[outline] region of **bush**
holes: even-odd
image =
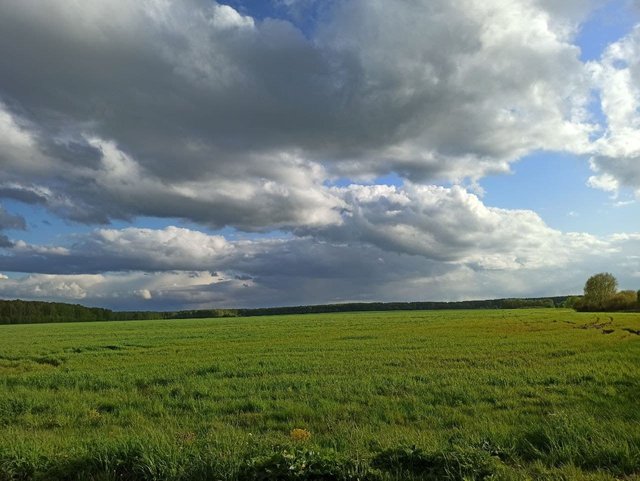
[[[241,471],[238,478],[241,481],[284,481],[288,480],[321,481],[375,481],[379,479],[375,472],[371,471],[368,466],[356,463],[350,460],[339,458],[333,451],[325,452],[301,449],[279,451],[267,457],[252,458]]]
[[[630,290],[626,290],[620,292],[616,294],[606,302],[604,306],[606,310],[614,310],[612,311],[631,309],[635,307],[637,302],[637,292]]]
[[[582,296],[569,296],[567,298],[563,304],[563,307],[570,308],[575,308],[582,300]]]

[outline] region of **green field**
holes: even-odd
[[[640,479],[640,314],[577,313],[560,309],[529,310],[374,312],[270,317],[0,326],[0,480],[179,480],[360,479],[364,480],[457,479]]]

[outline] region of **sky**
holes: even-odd
[[[23,0],[0,2],[0,297],[69,302],[120,309],[180,309],[273,306],[360,301],[455,300],[578,294],[591,273],[613,272],[623,289],[640,289],[640,3],[633,0],[318,0],[86,0],[82,2]]]

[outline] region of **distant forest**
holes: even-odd
[[[108,309],[87,307],[77,304],[16,300],[0,300],[0,324],[56,323],[62,322],[113,321],[175,319],[232,317],[316,313],[363,311],[426,310],[459,309],[501,309],[524,308],[546,308],[563,307],[567,300],[567,296],[539,298],[478,300],[450,302],[388,302],[354,303],[245,309],[216,309],[169,311],[113,311]]]

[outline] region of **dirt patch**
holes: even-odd
[[[629,328],[625,328],[621,329],[632,334],[639,335],[640,335],[640,330],[637,330]]]

